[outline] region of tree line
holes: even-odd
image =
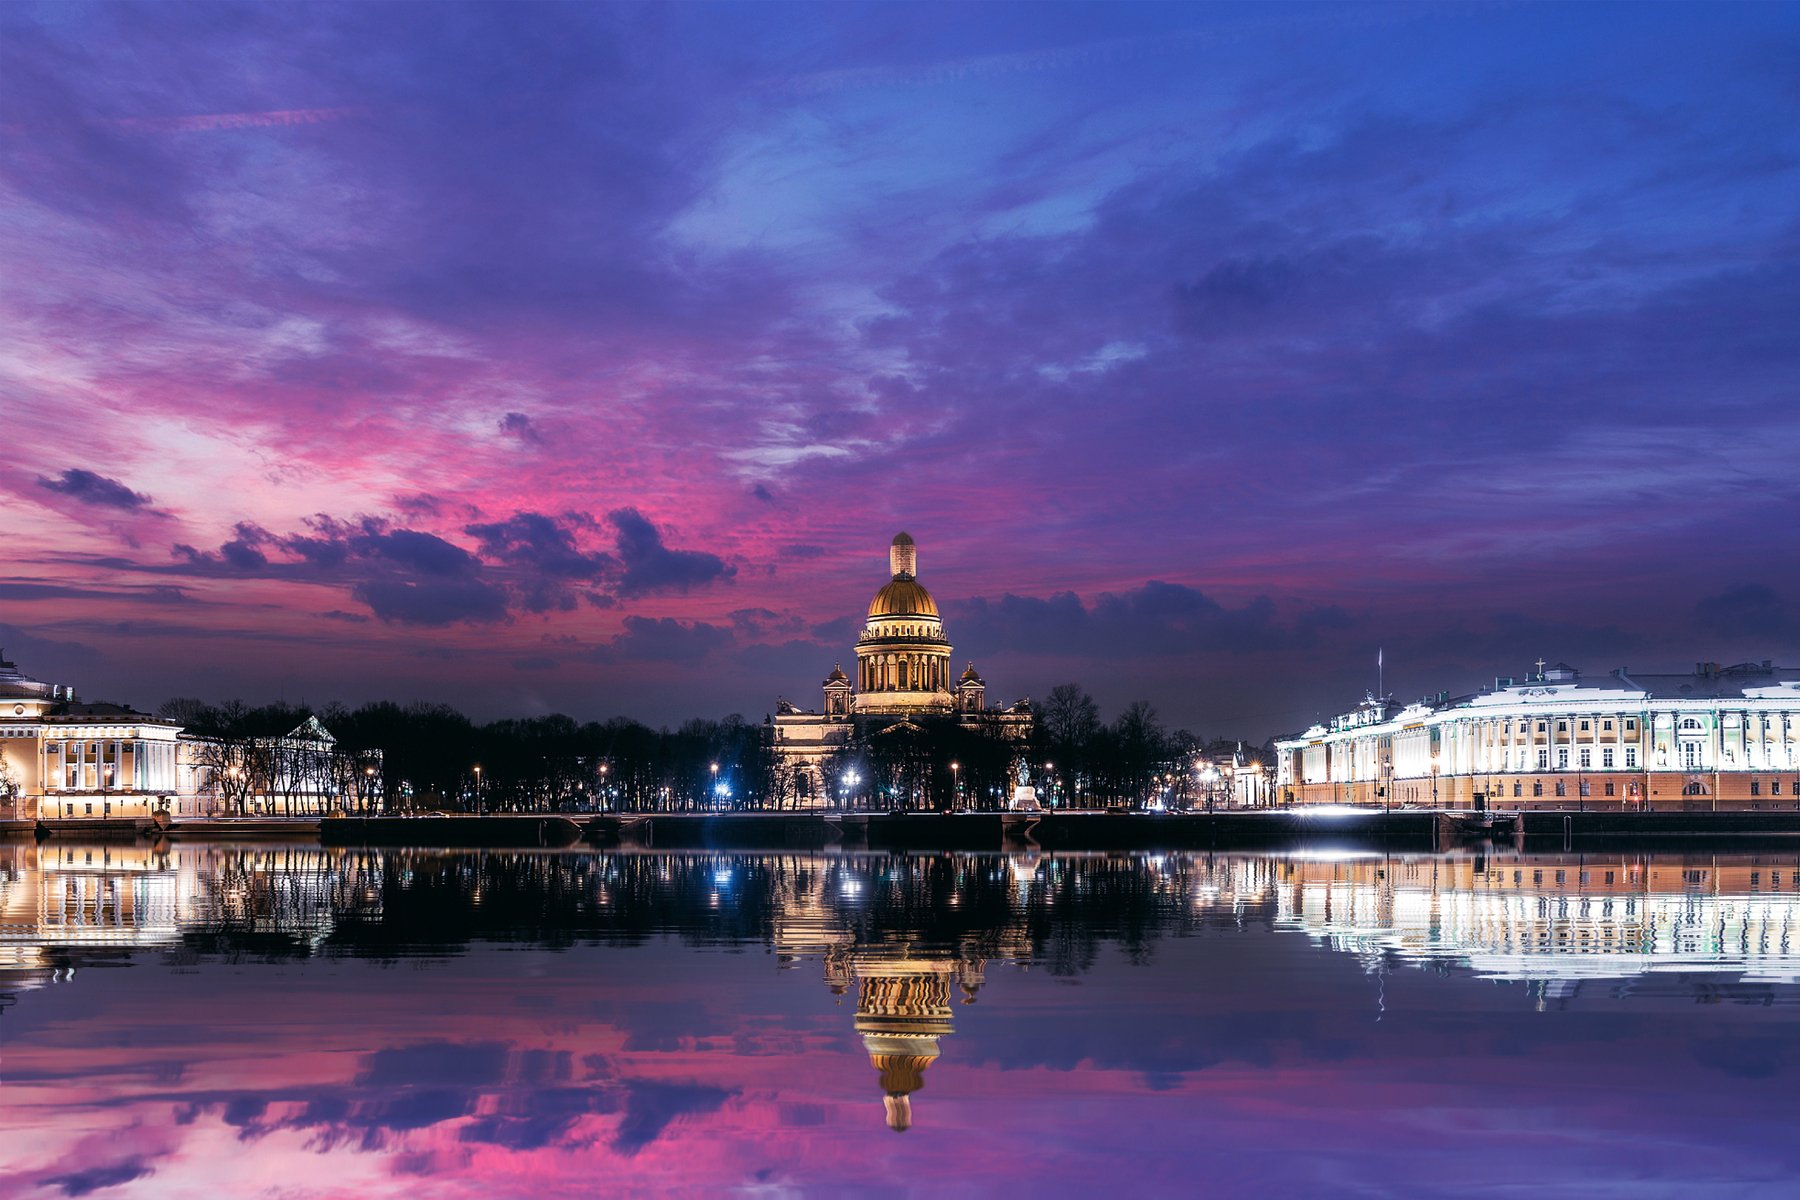
[[[1027,740],[1008,739],[996,714],[991,727],[945,719],[862,723],[848,744],[825,760],[816,781],[774,752],[767,728],[735,715],[657,730],[627,718],[582,723],[562,714],[477,723],[448,704],[380,702],[354,707],[171,700],[158,711],[196,738],[198,762],[209,767],[227,812],[243,812],[250,796],[265,796],[292,812],[296,795],[332,790],[343,808],[459,812],[782,810],[819,806],[865,810],[999,809],[1006,806],[1025,766],[1041,801],[1061,807],[1188,807],[1197,803],[1196,758],[1202,743],[1186,730],[1167,730],[1150,704],[1134,703],[1107,724],[1090,694],[1074,683],[1057,686],[1037,708]],[[326,750],[302,747],[287,737],[314,716],[335,739]]]

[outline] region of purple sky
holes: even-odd
[[[1141,696],[1196,733],[1261,738],[1354,703],[1385,645],[1389,685],[1403,696],[1469,686],[1542,655],[1598,670],[1800,655],[1800,17],[1795,6],[1137,5],[9,5],[0,10],[0,516],[0,642],[29,672],[147,707],[174,693],[297,700],[444,699],[481,716],[564,710],[578,717],[764,714],[779,694],[810,704],[885,572],[885,542],[909,529],[960,659],[974,658],[1003,701],[1078,679],[1112,712]]]

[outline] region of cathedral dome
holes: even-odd
[[[940,616],[935,602],[928,591],[913,578],[894,578],[879,590],[871,602],[868,611],[868,618],[917,616],[936,619]]]

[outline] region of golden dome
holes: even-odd
[[[939,613],[931,594],[912,578],[896,578],[881,588],[870,603],[867,616],[871,619],[879,617],[927,617],[937,620]]]

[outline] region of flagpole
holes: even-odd
[[[1384,677],[1384,648],[1378,648],[1378,689],[1377,700],[1385,700]]]

